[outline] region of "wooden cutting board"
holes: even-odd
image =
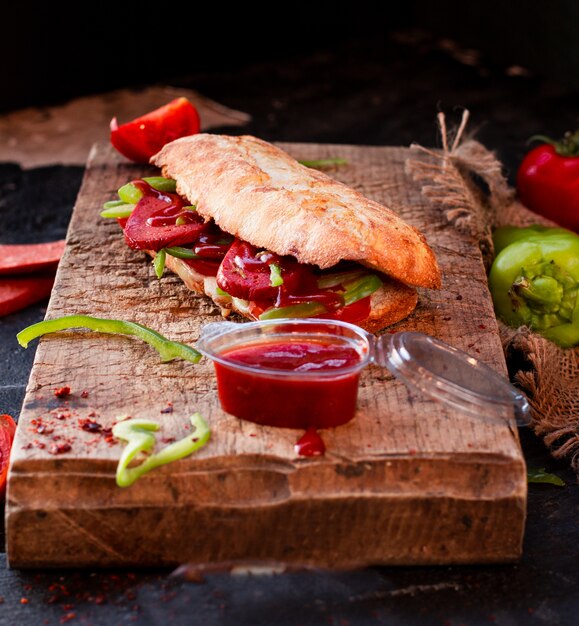
[[[40,341],[18,426],[10,470],[7,503],[7,552],[11,567],[162,565],[262,559],[337,568],[384,564],[436,564],[510,561],[520,557],[526,509],[526,472],[515,425],[467,416],[426,398],[412,395],[386,372],[372,366],[363,373],[357,417],[345,426],[322,432],[328,450],[324,457],[298,457],[293,447],[301,432],[248,424],[220,411],[212,364],[177,361],[161,365],[156,351],[135,339],[76,330],[47,336]],[[146,255],[127,249],[116,221],[99,218],[101,207],[126,182],[145,173],[143,169],[120,160],[107,145],[94,148],[75,207],[47,318],[77,313],[135,321],[153,327],[171,339],[194,344],[204,323],[222,319],[210,300],[192,295],[173,274],[158,280]],[[417,311],[393,329],[424,331],[472,354],[506,376],[506,369],[481,257],[476,243],[445,224],[438,210],[422,198],[414,182],[404,173],[408,149],[335,145],[284,144],[296,158],[345,157],[349,163],[329,173],[401,213],[406,220],[423,231],[437,256],[444,276],[441,291],[421,290]],[[116,486],[114,476],[122,445],[105,434],[120,416],[154,419],[161,425],[159,440],[185,437],[191,413],[199,410],[212,427],[212,441],[196,455],[153,471],[125,490]],[[68,398],[57,398],[53,390],[67,385],[72,391]]]

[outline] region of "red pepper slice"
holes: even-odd
[[[0,497],[5,493],[7,476],[11,449],[15,434],[16,428],[16,423],[10,415],[4,414],[0,414]]]
[[[4,316],[27,307],[34,303],[42,301],[50,295],[54,281],[54,275],[39,275],[37,276],[25,276],[0,278],[0,317]]]
[[[157,251],[165,247],[180,246],[194,242],[209,225],[194,211],[186,209],[183,200],[176,194],[158,192],[147,185],[148,188],[127,220],[124,230],[125,241],[133,249]],[[185,223],[177,224],[178,220]],[[146,183],[142,183],[143,190]]]
[[[200,118],[197,109],[185,97],[180,97],[161,107],[131,121],[119,126],[116,118],[112,119],[110,125],[110,139],[113,146],[124,156],[137,163],[148,163],[151,157],[155,154],[166,144],[178,138],[198,133],[200,129]]]
[[[64,250],[65,244],[64,240],[51,242],[34,244],[10,244],[0,245],[0,274],[12,274],[29,273],[37,271],[55,270]]]

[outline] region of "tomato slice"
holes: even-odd
[[[4,494],[6,486],[6,481],[10,457],[10,453],[16,429],[16,424],[10,415],[0,414],[0,495]]]
[[[178,138],[198,133],[200,129],[200,118],[197,110],[192,103],[184,97],[180,97],[157,109],[122,125],[118,124],[116,117],[111,120],[110,127],[110,141],[117,151],[130,160],[139,163],[148,163],[151,157],[155,154],[166,144]]]
[[[164,194],[157,192],[156,194],[148,193],[141,198],[127,220],[124,230],[125,239],[130,248],[141,250],[150,250],[157,251],[164,247],[181,246],[194,242],[205,229],[209,228],[209,222],[205,222],[196,212],[186,209],[182,200],[175,194]]]

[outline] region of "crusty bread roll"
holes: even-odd
[[[354,261],[380,272],[383,285],[372,294],[370,316],[356,323],[372,333],[407,317],[415,308],[418,298],[416,287],[438,288],[442,280],[434,254],[419,231],[402,220],[396,213],[319,171],[304,166],[278,147],[251,136],[230,136],[199,134],[175,140],[166,145],[151,159],[151,163],[161,168],[164,176],[175,179],[178,193],[197,206],[197,211],[204,219],[213,219],[222,230],[263,249],[297,258],[299,262],[318,266],[322,269],[330,268],[342,261]],[[232,311],[251,319],[248,302],[218,293],[216,278],[199,274],[183,260],[167,255],[166,267],[181,277],[188,289],[211,297],[226,316]]]
[[[336,265],[341,261],[355,261],[379,271],[407,285],[435,288],[440,287],[441,278],[435,257],[422,234],[392,211],[321,172],[304,166],[278,147],[252,136],[233,136],[198,134],[179,139],[167,144],[151,159],[151,163],[162,168],[163,175],[177,180],[177,191],[195,205],[199,214],[207,219],[212,218],[221,229],[254,245],[281,255],[293,255],[299,262],[316,265],[323,269]]]

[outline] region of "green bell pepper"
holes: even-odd
[[[527,239],[536,236],[548,237],[556,235],[567,234],[575,235],[572,232],[566,229],[555,227],[549,227],[538,224],[534,224],[527,227],[505,226],[497,228],[492,235],[494,247],[495,255],[497,255],[508,245],[522,239]]]
[[[560,228],[548,229],[532,227],[503,232],[499,240],[504,246],[496,257],[489,274],[489,286],[497,315],[507,324],[514,327],[525,325],[562,347],[571,347],[579,344],[579,236]]]

